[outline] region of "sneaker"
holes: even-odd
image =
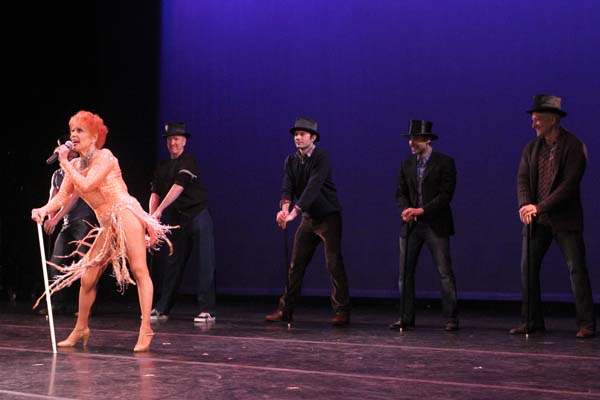
[[[201,312],[201,313],[197,315],[194,319],[195,324],[196,323],[210,323],[215,322],[216,318],[209,313],[207,312]]]
[[[150,321],[153,322],[166,322],[169,318],[169,316],[160,312],[156,309],[152,309],[150,315]]]

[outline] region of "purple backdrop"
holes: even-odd
[[[394,196],[398,162],[409,155],[405,134],[409,119],[431,119],[440,138],[433,147],[454,157],[458,168],[458,185],[453,205],[458,232],[451,242],[460,298],[480,299],[519,299],[520,226],[516,204],[516,173],[521,149],[535,135],[526,112],[535,93],[563,95],[563,107],[569,114],[563,124],[587,143],[590,159],[583,185],[588,261],[596,300],[600,283],[598,239],[600,208],[596,201],[600,172],[596,156],[600,143],[594,122],[598,109],[600,58],[600,2],[549,0],[543,2],[503,1],[286,1],[182,0],[163,3],[161,58],[160,121],[185,120],[192,134],[187,147],[200,159],[204,182],[208,187],[216,229],[219,294],[280,294],[283,283],[282,235],[275,222],[284,157],[295,149],[288,131],[297,115],[316,118],[323,138],[319,144],[331,152],[334,178],[344,210],[344,254],[353,296],[396,296],[399,219]],[[555,245],[547,256],[543,272],[543,291],[547,299],[566,300],[571,298],[567,269]],[[328,295],[329,283],[320,251],[307,271],[303,292],[308,295]],[[428,252],[424,250],[417,275],[417,288],[421,296],[437,296],[438,278]],[[194,271],[188,271],[186,290],[191,291]]]

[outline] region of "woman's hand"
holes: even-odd
[[[40,207],[42,208],[37,208],[32,210],[31,213],[31,219],[36,222],[36,223],[41,224],[43,223],[44,219],[48,213],[45,207]]]

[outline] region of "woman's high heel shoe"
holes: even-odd
[[[87,328],[82,330],[73,330],[66,340],[57,343],[57,347],[74,347],[81,339],[84,347],[87,346],[90,334],[90,330],[91,329]]]
[[[149,350],[151,342],[153,338],[154,334],[154,332],[142,333],[140,332],[138,339],[138,341],[134,348],[133,352],[145,352]]]

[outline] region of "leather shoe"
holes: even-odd
[[[345,312],[336,312],[332,320],[332,324],[335,326],[340,326],[349,324],[350,320],[350,316],[349,313]]]
[[[415,327],[414,323],[412,324],[405,323],[401,320],[399,320],[389,325],[389,328],[393,330],[398,330],[403,329],[401,330],[411,329]]]
[[[581,328],[577,331],[576,336],[576,338],[591,338],[595,337],[595,331],[587,328]]]
[[[265,320],[269,322],[291,322],[292,320],[292,314],[291,312],[287,312],[280,309],[279,309],[274,312],[265,316]]]
[[[447,322],[444,328],[445,331],[455,331],[459,330],[459,326],[458,322],[450,321],[451,322]]]
[[[510,335],[525,334],[527,334],[537,332],[543,332],[545,331],[545,327],[541,326],[536,327],[536,326],[527,327],[527,324],[523,324],[511,329],[509,332]]]

